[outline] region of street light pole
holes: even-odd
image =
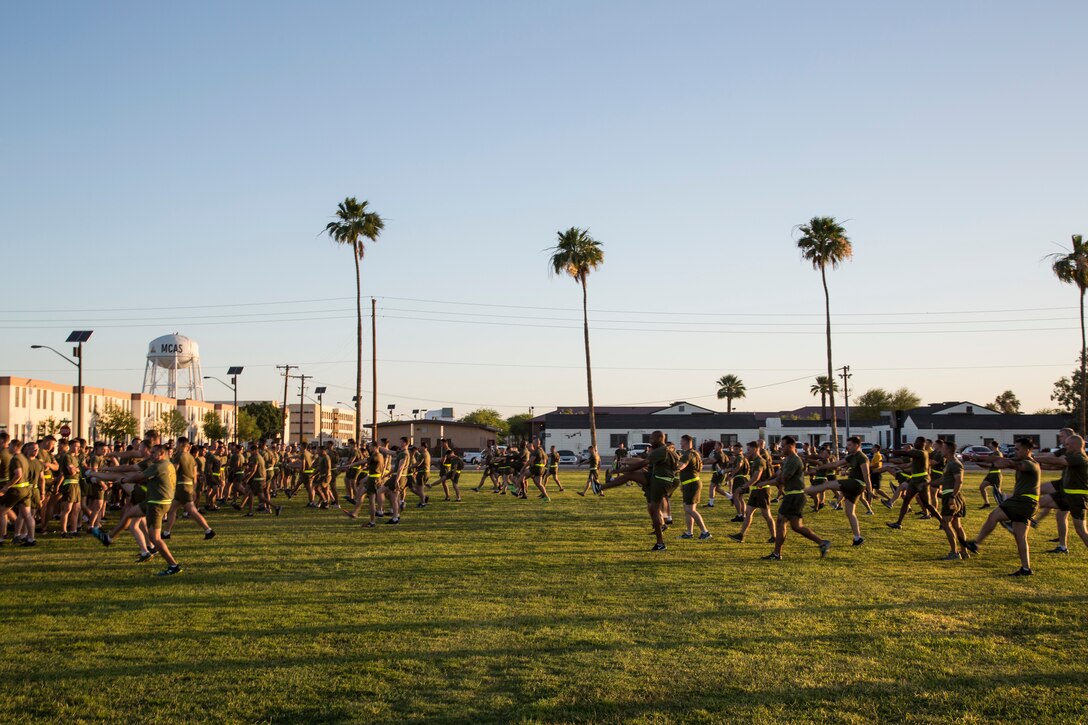
[[[318,420],[319,442],[319,446],[323,445],[323,394],[327,391],[327,386],[319,386],[315,388],[315,393],[318,397]]]
[[[231,383],[229,384],[218,378],[213,376],[202,376],[206,379],[212,379],[232,389],[234,405],[233,430],[233,442],[238,443],[238,401],[237,378],[242,372],[243,368],[239,366],[230,366],[227,373],[231,376]]]
[[[76,406],[75,417],[76,421],[76,433],[75,438],[82,438],[84,433],[83,428],[83,384],[82,379],[83,343],[89,340],[94,330],[78,330],[70,333],[65,342],[76,343],[77,347],[73,349],[74,360],[61,353],[52,347],[43,345],[31,345],[31,349],[47,349],[53,352],[69,363],[77,367]]]

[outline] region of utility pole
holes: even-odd
[[[288,387],[288,380],[292,368],[297,369],[297,366],[289,365],[277,365],[276,368],[284,371],[284,375],[285,383],[284,387],[283,406],[281,414],[281,431],[282,441],[286,446],[287,440],[287,409]]]
[[[846,364],[842,369],[842,373],[838,376],[843,379],[843,385],[845,412],[845,433],[847,440],[850,436],[850,416],[849,389],[850,367]],[[837,441],[835,446],[838,446]]]
[[[378,441],[378,433],[377,426],[378,422],[377,411],[378,406],[377,399],[378,394],[377,377],[377,356],[376,333],[376,299],[372,297],[372,441]]]
[[[300,380],[299,403],[299,446],[302,447],[303,443],[303,418],[304,396],[306,380],[313,377],[305,374],[301,374],[297,376],[291,376],[292,378]]]

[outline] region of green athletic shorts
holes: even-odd
[[[788,492],[782,498],[778,512],[778,517],[793,518],[802,518],[805,508],[806,496],[800,491],[796,492]]]
[[[75,481],[61,483],[60,490],[60,501],[70,503],[79,503],[81,492],[79,483]]]
[[[644,490],[645,496],[650,503],[659,503],[670,495],[676,488],[677,482],[673,478],[665,479],[649,474],[649,481]]]
[[[264,484],[264,479],[251,479],[248,483],[249,492],[254,496],[258,495],[262,492]]]
[[[1034,516],[1037,509],[1037,502],[1033,500],[1022,497],[1011,497],[998,506],[1008,516],[1009,520],[1015,523],[1025,523]]]
[[[175,491],[174,502],[181,504],[186,504],[194,502],[194,487],[192,483],[186,483],[178,482]]]
[[[865,483],[856,479],[844,479],[839,481],[839,489],[845,499],[851,502],[855,502],[865,489]]]
[[[694,505],[699,503],[700,499],[702,484],[700,479],[689,483],[681,485],[682,498],[685,505]]]
[[[750,490],[747,502],[747,506],[757,508],[765,508],[769,507],[770,499],[770,489],[757,487]]]
[[[17,505],[25,502],[29,503],[30,493],[30,486],[15,488],[9,488],[7,492],[0,498],[0,505],[8,509],[12,509]]]
[[[149,530],[161,530],[163,521],[169,510],[170,504],[152,504],[145,501],[141,505],[141,509],[145,517],[147,526]]]
[[[941,516],[947,518],[955,517],[957,516],[963,518],[966,516],[967,508],[961,492],[956,494],[948,494],[941,497]]]

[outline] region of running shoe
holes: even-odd
[[[824,540],[820,543],[819,548],[821,558],[826,558],[831,546],[831,541],[827,540]]]

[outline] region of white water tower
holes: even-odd
[[[172,398],[181,398],[202,401],[204,400],[199,352],[199,348],[196,342],[185,336],[176,333],[155,338],[149,344],[142,392]],[[182,383],[179,388],[179,376],[183,378]]]

